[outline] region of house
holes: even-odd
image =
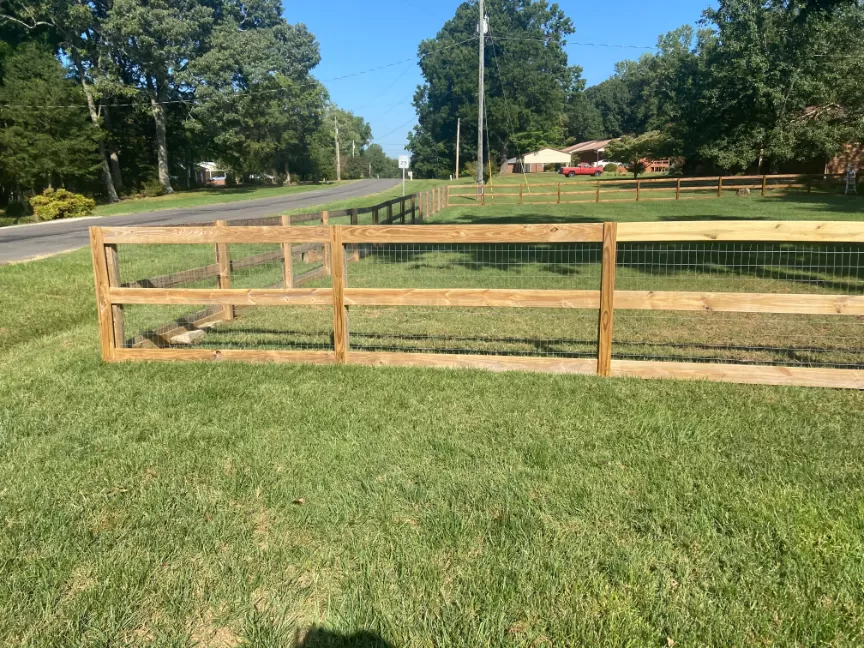
[[[584,163],[593,165],[605,160],[604,154],[606,146],[615,139],[605,139],[603,140],[591,140],[566,147],[561,151],[571,155],[573,164],[575,165]]]
[[[198,185],[213,185],[220,186],[226,184],[226,171],[222,169],[216,162],[201,162],[196,165],[196,181]]]
[[[544,148],[525,155],[520,159],[516,157],[507,160],[502,166],[500,172],[503,174],[524,173],[522,172],[531,173],[544,172],[546,165],[558,165],[562,166],[570,164],[571,160],[570,154],[560,150],[549,148]]]

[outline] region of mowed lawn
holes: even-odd
[[[0,522],[0,645],[310,646],[859,645],[864,641],[864,449],[862,392],[469,371],[227,364],[104,365],[99,356],[89,252],[84,251],[0,270]],[[522,220],[708,218],[862,218],[862,201],[739,199],[593,206],[593,212],[546,206]],[[518,222],[518,213],[490,209],[442,211],[434,222]]]

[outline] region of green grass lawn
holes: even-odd
[[[163,646],[413,646],[720,645],[858,646],[864,641],[864,439],[860,434],[864,392],[468,371],[232,364],[171,364],[105,365],[100,361],[89,252],[84,251],[0,269],[0,519],[0,644],[14,646],[118,645]],[[590,255],[577,274],[561,274],[550,251],[521,265],[439,249],[408,257],[372,255],[349,267],[350,285],[414,285],[577,286],[597,278]],[[546,205],[524,217],[535,221],[749,217],[861,219],[861,203],[812,198],[599,205],[594,212]],[[209,249],[174,250],[136,257],[126,250],[127,279],[209,261]],[[351,310],[351,333],[435,329],[419,315]],[[448,328],[539,331],[525,309],[507,321],[472,311],[442,322]],[[517,222],[509,208],[442,211],[433,222]],[[716,267],[698,276],[780,290],[789,277],[726,275]],[[665,290],[693,277],[644,275],[635,267],[621,271],[629,282],[658,281]],[[277,265],[238,274],[240,287],[278,281]],[[267,325],[283,310],[264,309],[240,317],[233,326]],[[814,290],[838,291],[836,271],[823,268]],[[326,308],[317,325],[308,320],[312,332],[327,326]],[[232,329],[220,327],[210,335],[227,337]],[[556,331],[550,318],[539,332]]]

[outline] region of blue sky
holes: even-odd
[[[305,23],[320,42],[322,61],[314,73],[325,83],[333,100],[340,106],[364,117],[372,126],[375,139],[391,157],[403,153],[407,135],[416,121],[411,101],[414,91],[422,81],[416,59],[356,77],[339,80],[335,78],[415,57],[420,40],[433,37],[460,4],[458,0],[284,0],[287,21]],[[645,50],[582,46],[578,42],[654,46],[658,35],[682,25],[696,23],[708,0],[667,0],[660,2],[625,0],[598,2],[591,0],[559,0],[558,4],[573,21],[576,31],[567,47],[570,64],[582,66],[589,85],[598,83],[612,74],[616,61],[637,57]]]

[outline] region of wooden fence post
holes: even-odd
[[[378,225],[379,223],[379,209],[376,205],[376,207],[374,207],[372,213],[372,217],[373,225]]]
[[[600,202],[600,188],[601,190],[600,184],[600,180],[597,180],[596,189],[596,193],[595,202],[598,203]]]
[[[116,348],[109,294],[109,278],[106,260],[104,239],[101,228],[91,227],[90,232],[91,248],[94,270],[95,287],[97,300],[101,352],[103,361],[111,361],[115,359]]]
[[[445,187],[445,208],[449,208],[450,206],[450,187],[449,185]]]
[[[283,256],[284,260],[283,267],[283,282],[285,288],[293,288],[294,277],[293,260],[293,251],[292,242],[282,243]],[[291,215],[282,215],[282,225],[287,227],[291,226],[292,220]]]
[[[617,222],[605,222],[603,226],[602,261],[601,275],[597,373],[602,376],[609,376],[611,372],[614,308],[615,277],[617,254]]]
[[[762,178],[761,195],[761,196],[765,198],[766,192],[767,176],[763,174]]]
[[[411,206],[410,210],[411,218],[411,224],[416,224],[417,220],[416,213],[416,195],[412,194],[410,197],[410,202]]]
[[[387,203],[387,218],[386,223],[388,224],[392,224],[393,216],[393,211],[392,207],[393,205],[392,201]]]
[[[723,185],[723,178],[721,175],[718,179],[717,197],[720,198],[721,196]]]
[[[677,178],[676,185],[676,195],[675,199],[678,200],[680,199],[681,179],[682,178]]]
[[[481,206],[485,206],[485,185],[481,185]]]
[[[641,184],[641,180],[637,180],[636,183],[636,201],[640,201]]]
[[[333,335],[334,355],[336,363],[343,363],[347,362],[348,342],[348,330],[346,309],[344,301],[345,275],[344,251],[342,241],[340,227],[330,226],[330,246],[332,253],[333,270],[332,277],[332,286],[334,315],[333,320]]]
[[[400,223],[405,225],[406,219],[406,201],[405,197],[402,197],[400,203]]]
[[[215,250],[216,263],[219,269],[218,280],[218,289],[223,290],[231,289],[231,266],[229,250],[227,243],[216,243]],[[235,314],[233,305],[226,305],[222,307],[223,319],[227,321],[233,320]],[[218,220],[214,222],[216,227],[227,227],[227,222],[224,220]]]
[[[117,245],[105,245],[106,263],[107,267],[109,287],[117,287],[121,286]],[[113,335],[115,348],[123,348],[125,345],[125,318],[123,305],[112,305],[112,310]]]
[[[561,204],[561,183],[557,183],[557,204]]]
[[[326,244],[324,246],[324,267],[327,275],[332,275],[332,248]],[[321,211],[321,221],[323,226],[329,226],[329,211]]]
[[[359,224],[358,208],[351,208],[350,213],[350,224],[354,226]],[[356,262],[360,260],[359,248],[359,244],[352,244],[352,255],[351,260]]]
[[[519,204],[522,205],[523,203],[523,186],[520,182],[519,191]]]

